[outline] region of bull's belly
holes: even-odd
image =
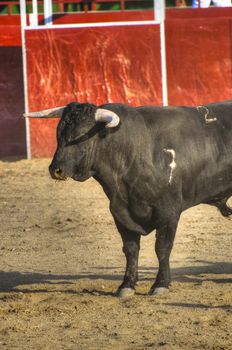
[[[198,180],[197,178],[191,187],[191,189],[187,190],[185,194],[183,194],[183,198],[188,198],[187,203],[187,208],[201,203],[206,203],[213,200],[220,200],[232,196],[232,168],[230,168],[224,172],[216,172],[211,176],[201,175]],[[189,197],[188,193],[191,194]]]

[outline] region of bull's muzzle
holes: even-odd
[[[67,179],[62,170],[58,168],[57,169],[53,169],[51,166],[49,169],[51,177],[56,180],[62,180],[60,181],[64,180],[63,181]]]

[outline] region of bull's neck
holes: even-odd
[[[119,191],[124,184],[123,180],[130,170],[132,166],[133,160],[131,156],[132,152],[129,151],[129,146],[124,143],[122,139],[120,139],[120,143],[117,138],[112,137],[107,140],[102,141],[98,147],[97,155],[94,161],[94,177],[102,186],[108,197],[112,197],[115,193],[112,193],[112,191]],[[127,150],[125,153],[125,148]]]

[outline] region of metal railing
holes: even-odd
[[[106,10],[112,9],[113,10],[124,11],[131,8],[140,9],[153,9],[153,0],[54,0],[52,1],[53,13],[80,12],[78,11],[86,12]],[[6,14],[11,15],[20,13],[20,1],[0,1],[0,14]],[[39,0],[38,3],[38,13],[44,13],[44,2]],[[33,5],[33,0],[29,1],[26,1],[27,12],[30,13]]]

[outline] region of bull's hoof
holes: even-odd
[[[132,297],[135,293],[135,290],[131,288],[120,288],[117,292],[117,296],[121,298],[128,298]]]
[[[162,295],[168,293],[169,291],[169,289],[165,287],[155,287],[157,288],[152,288],[149,293],[149,295],[154,295],[154,296],[158,295]]]
[[[218,208],[222,215],[227,218],[231,220],[232,212],[232,208],[225,204],[221,205],[219,205]]]

